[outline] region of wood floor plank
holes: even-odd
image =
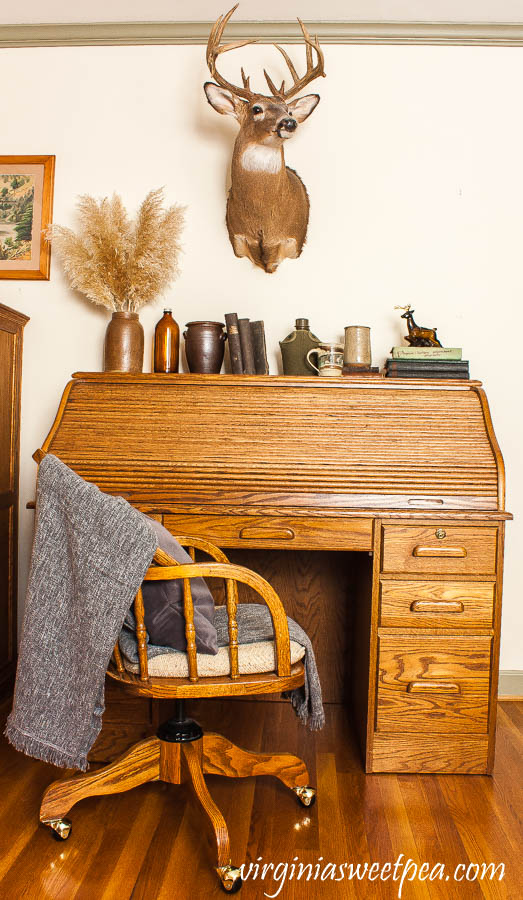
[[[438,860],[445,863],[446,874],[450,875],[449,882],[452,878],[457,866],[469,860],[465,847],[461,839],[460,834],[437,779],[433,776],[421,776],[419,782],[420,788],[425,798],[432,822],[432,834],[438,845]],[[443,883],[446,897],[461,897],[465,900],[475,900],[483,895],[480,888],[475,882],[456,888],[455,884],[449,884],[445,877]],[[431,835],[429,830],[427,837],[427,842],[430,846]]]
[[[222,896],[213,867],[216,861],[210,847],[203,817],[195,802],[187,797],[188,789],[184,786],[186,801],[181,821],[174,841],[166,844],[163,852],[168,854],[163,876],[156,887],[155,900],[173,900],[173,897],[190,897],[193,892],[207,897]],[[150,885],[142,887],[144,900],[151,898]]]
[[[322,753],[317,756],[318,786],[318,791],[321,801],[318,805],[319,841],[319,856],[324,858],[320,861],[331,863],[338,867],[349,860],[350,856],[345,827],[345,811],[340,803],[340,794],[338,784],[336,764],[336,757],[334,753]],[[321,894],[330,898],[339,895],[339,884],[330,880],[321,883]],[[354,898],[362,895],[354,881],[343,881],[343,897]],[[330,850],[326,855],[324,848],[328,846]]]
[[[390,775],[380,778],[380,789],[383,807],[383,813],[387,822],[393,851],[392,860],[397,860],[401,853],[409,860],[413,860],[416,865],[420,866],[423,859],[421,860],[413,833],[413,824],[410,818],[410,811],[407,810],[400,786],[401,776]],[[432,889],[432,884],[429,889],[425,881],[420,881],[416,886],[416,893],[420,900],[429,900]]]
[[[484,896],[492,900],[509,900],[513,895],[507,884],[522,876],[520,857],[514,855],[510,844],[500,826],[495,810],[488,803],[480,782],[488,780],[486,776],[474,776],[464,782],[451,776],[437,776],[446,802],[451,811],[470,863],[474,865],[485,863],[504,864],[506,873],[504,881],[477,882]]]
[[[446,808],[446,804],[440,804],[433,810],[430,805],[432,797],[424,791],[424,782],[429,780],[428,776],[402,776],[398,778],[400,790],[404,800],[412,833],[418,852],[418,861],[427,861],[430,865],[430,870],[435,873],[433,880],[425,882],[432,900],[438,898],[448,898],[449,894],[448,884],[445,879],[439,879],[438,865],[443,862],[451,872],[465,857],[464,848],[459,837],[453,828],[452,838],[445,829],[445,825],[449,826],[449,819],[440,823],[438,819],[442,813],[442,805]],[[467,899],[481,897],[481,892],[477,884],[472,884],[467,892]]]
[[[371,775],[366,777],[362,797],[362,810],[366,831],[368,845],[372,860],[389,861],[394,860],[393,848],[387,820],[383,812],[383,806],[380,788],[381,776]]]
[[[121,900],[127,900],[131,897],[135,900],[150,900],[159,896],[159,886],[169,880],[166,872],[173,848],[178,840],[180,828],[189,798],[186,786],[161,785],[162,804],[160,820],[151,838],[151,842],[141,868],[135,867],[136,880],[131,894],[120,893]],[[134,856],[131,851],[130,860]]]
[[[510,718],[520,733],[523,731],[523,701],[510,701],[503,704],[501,708],[504,715]]]
[[[71,895],[71,900],[90,900],[92,893],[92,886],[96,884],[96,891],[101,900],[119,900],[123,896],[131,896],[137,879],[137,873],[141,870],[162,815],[165,802],[165,785],[151,784],[124,794],[104,799],[100,803],[100,809],[103,819],[103,836],[98,853],[92,859],[83,881],[75,893]]]
[[[41,897],[51,897],[55,900],[70,900],[82,884],[83,880],[91,861],[98,853],[104,829],[100,825],[101,817],[100,802],[96,800],[86,801],[82,814],[75,822],[75,838],[63,843],[53,840],[49,829],[38,824],[38,805],[33,821],[36,821],[36,827],[32,833],[31,838],[8,871],[0,883],[0,897],[28,898],[36,900]],[[38,866],[34,867],[37,859]]]

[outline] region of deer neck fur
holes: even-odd
[[[235,144],[232,161],[231,172],[233,187],[248,191],[262,189],[266,197],[268,192],[280,194],[287,181],[287,174],[282,143],[274,144],[246,140],[244,136],[239,134]]]

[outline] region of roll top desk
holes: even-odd
[[[479,382],[313,377],[79,374],[67,385],[53,426],[42,447],[106,492],[124,495],[133,505],[161,519],[171,532],[203,535],[224,548],[302,552],[302,558],[341,559],[351,568],[352,615],[337,620],[352,636],[350,702],[367,772],[435,772],[488,773],[493,769],[503,561],[504,506],[504,468],[484,393]],[[315,604],[336,605],[317,593],[307,600],[313,617]],[[328,647],[318,661],[323,676],[331,664]]]

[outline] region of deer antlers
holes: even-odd
[[[277,91],[273,83],[265,70],[263,71],[272,94],[285,100],[289,100],[302,90],[307,84],[319,77],[325,77],[324,64],[324,57],[317,37],[311,38],[310,34],[302,21],[298,18],[305,42],[307,70],[305,74],[302,78],[298,77],[296,70],[290,58],[286,52],[281,46],[274,44],[283,56],[290,70],[294,83],[292,87],[286,91],[284,81],[282,82],[281,89]],[[317,54],[317,61],[315,67],[313,64],[313,48]]]
[[[278,90],[264,68],[264,74],[269,88],[273,96],[284,101],[291,99],[309,83],[320,76],[325,77],[324,66],[324,57],[317,37],[312,38],[302,21],[298,19],[305,42],[307,69],[305,75],[300,78],[287,52],[277,44],[273,44],[284,57],[293,79],[293,85],[286,91],[284,80]],[[234,95],[251,101],[256,94],[250,88],[250,77],[245,75],[242,67],[241,71],[243,87],[237,86],[226,81],[218,72],[216,66],[217,57],[222,53],[258,42],[254,40],[242,40],[220,45],[225,27],[239,4],[237,4],[227,13],[219,17],[212,28],[208,41],[206,57],[209,69],[214,80],[222,87],[228,90]],[[317,65],[313,64],[313,48],[317,53]]]
[[[239,4],[236,4],[228,13],[219,17],[211,30],[207,46],[206,57],[207,63],[212,77],[220,86],[228,90],[235,95],[243,98],[249,100],[253,98],[254,94],[249,88],[249,78],[245,76],[244,72],[242,67],[242,79],[244,84],[243,88],[234,85],[226,81],[218,72],[216,68],[216,61],[219,54],[257,42],[254,40],[246,40],[233,42],[220,46],[220,42],[226,25]]]

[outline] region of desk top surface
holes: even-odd
[[[475,511],[500,515],[504,508],[504,471],[502,457],[493,430],[487,401],[479,381],[421,381],[357,377],[332,379],[265,376],[139,375],[80,373],[67,385],[53,426],[41,449],[55,454],[78,473],[108,492],[125,494],[132,502],[168,500],[197,507],[286,508],[360,515],[366,510],[429,510],[443,512]]]

